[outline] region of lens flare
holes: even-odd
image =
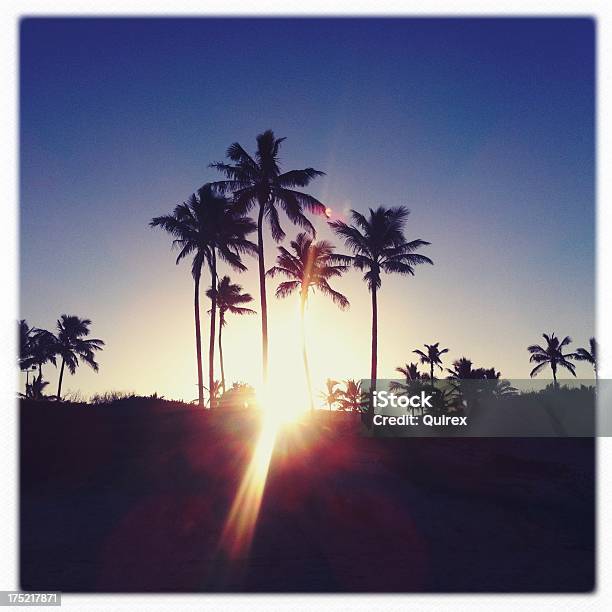
[[[249,552],[262,499],[272,454],[278,430],[278,422],[264,414],[262,426],[252,457],[232,505],[221,536],[221,547],[230,558],[243,558]]]
[[[307,398],[304,392],[296,394],[296,386],[283,385],[278,381],[265,386],[258,394],[258,403],[260,407],[262,419],[261,429],[251,459],[233,502],[223,530],[220,543],[223,551],[232,559],[244,558],[250,549],[260,509],[273,451],[279,429],[289,422],[295,421],[302,417],[307,410]]]

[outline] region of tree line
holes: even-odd
[[[432,259],[418,252],[431,243],[419,238],[408,240],[404,233],[410,212],[405,206],[369,208],[367,215],[351,209],[348,222],[328,219],[328,226],[342,242],[347,253],[338,253],[332,242],[316,239],[316,230],[306,214],[329,216],[329,209],[313,196],[302,190],[325,172],[311,168],[281,171],[280,148],[286,138],[278,138],[269,130],[257,136],[255,153],[251,155],[236,141],[226,151],[227,161],[208,164],[224,176],[223,180],[208,182],[167,214],[152,218],[148,226],[165,230],[172,238],[172,248],[177,249],[176,264],[189,257],[194,285],[194,320],[197,370],[198,404],[204,408],[204,390],[208,391],[211,408],[216,397],[227,392],[222,337],[228,315],[249,315],[257,313],[248,306],[255,300],[227,275],[219,277],[219,265],[222,261],[237,273],[247,271],[244,256],[255,256],[258,266],[262,372],[264,383],[268,380],[268,342],[267,279],[282,277],[274,293],[279,300],[294,294],[299,295],[303,363],[310,405],[314,409],[313,391],[306,345],[304,320],[307,301],[314,292],[328,297],[343,311],[350,307],[349,299],[330,284],[351,268],[361,271],[371,299],[371,336],[370,371],[371,391],[375,391],[378,371],[378,298],[383,274],[414,275],[416,266],[423,264],[433,265]],[[20,368],[26,372],[26,396],[39,397],[47,383],[42,376],[42,366],[62,358],[56,398],[60,400],[64,367],[74,374],[81,360],[97,371],[94,354],[104,346],[103,340],[88,338],[91,320],[63,314],[57,322],[57,333],[29,327],[26,321],[20,321]],[[548,364],[556,386],[558,369],[565,368],[575,376],[573,360],[591,362],[596,372],[596,344],[592,337],[589,349],[581,348],[572,354],[564,352],[571,339],[545,335],[546,344],[528,346],[531,362],[536,363],[530,375],[535,376]],[[419,373],[416,363],[397,369],[407,380],[434,378],[434,368],[442,368],[441,356],[448,352],[436,343],[414,351],[430,372]],[[211,282],[205,293],[210,302],[210,319],[208,343],[208,387],[204,384],[200,311],[201,279],[205,269]],[[278,211],[301,230],[288,246],[279,245],[275,265],[266,270],[264,252],[264,230],[268,225],[273,240],[281,244],[286,238]],[[472,361],[463,357],[453,363],[451,377],[500,379],[495,369],[472,368]],[[347,381],[343,397],[347,407],[356,395],[357,381]],[[215,346],[219,349],[221,381],[214,379]],[[333,387],[328,380],[327,398],[333,397]],[[37,373],[30,384],[29,375],[33,369]],[[255,221],[248,214],[256,212]]]
[[[448,354],[449,348],[440,348],[440,342],[424,345],[424,350],[418,348],[412,351],[418,356],[418,363],[411,362],[398,367],[394,370],[401,375],[402,381],[391,381],[390,391],[414,392],[418,389],[420,383],[433,388],[436,381],[435,372],[446,373],[445,380],[453,384],[448,389],[452,391],[461,391],[461,381],[486,381],[485,385],[487,392],[500,396],[517,394],[517,390],[508,381],[501,378],[501,372],[495,368],[475,367],[471,359],[464,357],[454,360],[451,368],[443,368],[443,355]],[[530,371],[530,377],[536,377],[546,366],[550,367],[553,378],[553,388],[558,388],[557,372],[562,367],[576,377],[574,361],[585,362],[593,367],[595,380],[597,381],[597,343],[594,337],[589,339],[588,348],[581,347],[572,352],[564,352],[572,341],[568,335],[561,340],[554,334],[542,334],[546,342],[542,345],[530,345],[527,349],[530,355],[530,362],[538,364]],[[361,389],[361,381],[350,379],[342,382],[328,378],[324,390],[318,395],[329,410],[352,411],[362,412],[369,407],[368,395]],[[460,394],[441,398],[449,405],[457,408],[457,400],[463,399]],[[419,364],[425,366],[426,371],[419,370]],[[436,392],[443,392],[442,388],[437,388]]]

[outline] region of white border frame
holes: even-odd
[[[0,23],[2,90],[2,161],[0,168],[4,195],[11,204],[3,207],[5,228],[0,246],[0,287],[4,287],[0,304],[0,392],[4,400],[0,409],[0,492],[0,590],[16,589],[18,584],[17,507],[18,468],[17,455],[17,411],[13,398],[16,375],[14,365],[15,343],[14,330],[17,317],[18,273],[17,244],[18,148],[18,21],[23,15],[193,16],[216,15],[264,15],[487,16],[536,16],[571,15],[594,16],[597,20],[597,204],[597,227],[598,243],[597,288],[598,336],[602,350],[601,376],[612,379],[612,318],[605,319],[602,313],[612,313],[612,210],[609,203],[612,197],[612,135],[609,114],[612,109],[612,7],[604,1],[584,1],[530,2],[515,0],[494,7],[483,1],[433,1],[410,3],[393,0],[374,2],[339,0],[332,5],[322,0],[303,2],[291,0],[210,0],[205,3],[189,0],[175,0],[171,3],[155,0],[130,0],[99,2],[84,0],[13,0],[7,4],[6,17]],[[597,582],[595,593],[582,595],[546,594],[540,595],[251,595],[64,595],[62,605],[68,608],[82,610],[175,610],[232,609],[254,612],[280,609],[301,610],[369,610],[376,608],[389,612],[413,605],[420,611],[449,610],[456,612],[478,609],[558,611],[611,609],[612,601],[612,438],[601,438],[598,445],[597,494]]]

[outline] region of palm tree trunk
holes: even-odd
[[[221,385],[224,394],[226,391],[223,356],[222,345],[222,339],[223,319],[223,315],[221,310],[219,324],[218,341],[220,362],[221,378]]]
[[[370,390],[371,392],[370,401],[368,405],[368,427],[372,426],[374,414],[373,398],[373,394],[376,389],[377,367],[377,296],[376,287],[374,286],[371,291],[372,295],[372,321],[371,344],[371,385]]]
[[[212,278],[211,285],[212,290],[211,307],[210,335],[209,340],[209,381],[210,409],[214,408],[213,403],[214,398],[213,394],[214,384],[214,358],[215,336],[216,314],[217,297],[216,293],[217,289],[216,256],[215,249],[212,249],[211,266],[211,274]]]
[[[553,377],[554,383],[554,387],[555,389],[559,387],[558,386],[556,374],[556,366],[553,365],[552,368]]]
[[[63,376],[64,371],[65,361],[63,358],[59,376],[58,387],[57,395],[56,397],[57,401],[61,401],[61,391]]]
[[[309,367],[306,344],[305,325],[305,311],[306,297],[301,295],[300,309],[301,319],[301,326],[302,348],[306,380],[311,414],[314,414],[314,406],[312,388],[311,377]]]
[[[201,342],[200,316],[199,307],[199,293],[200,273],[199,271],[194,281],[195,288],[194,301],[195,326],[196,340],[197,373],[198,377],[198,403],[201,408],[204,408],[203,389],[203,376],[202,365]]]
[[[25,390],[25,394],[27,397],[27,393],[29,384],[29,365],[28,368],[26,370],[26,379]]]
[[[262,337],[262,361],[263,381],[265,385],[268,380],[268,341],[267,318],[267,305],[266,296],[265,273],[264,248],[263,241],[263,223],[264,219],[265,203],[260,202],[260,206],[257,225],[258,245],[258,256],[259,278],[261,313]]]

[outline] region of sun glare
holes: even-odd
[[[272,455],[279,430],[288,423],[298,421],[308,409],[308,398],[305,390],[299,382],[283,377],[281,373],[267,385],[261,387],[257,394],[258,402],[262,417],[261,429],[251,459],[230,510],[221,538],[221,547],[229,557],[235,559],[244,557],[250,548],[260,508]]]

